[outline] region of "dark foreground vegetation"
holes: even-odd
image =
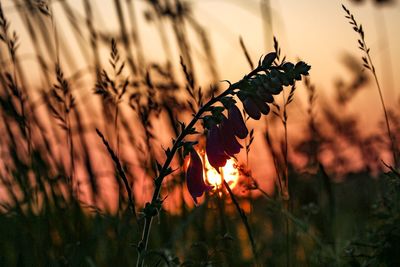
[[[346,61],[354,82],[339,82],[334,99],[327,104],[318,97],[318,89],[313,84],[312,67],[300,60],[288,60],[274,37],[273,49],[255,61],[246,49],[245,40],[240,39],[241,50],[237,57],[246,57],[250,71],[239,80],[219,82],[212,44],[205,30],[192,14],[191,5],[184,1],[146,1],[146,22],[156,28],[165,61],[153,62],[148,59],[139,33],[134,1],[113,1],[117,15],[119,33],[111,34],[100,30],[95,23],[96,9],[94,1],[82,0],[82,14],[76,13],[70,1],[11,1],[22,21],[28,40],[21,40],[0,1],[1,70],[0,77],[0,266],[349,266],[400,266],[400,158],[400,102],[393,107],[386,107],[368,43],[367,32],[344,5],[344,15],[355,32],[361,56],[361,62],[351,57]],[[346,111],[355,95],[368,85],[373,86],[377,104],[381,107],[381,120],[372,133],[366,134],[356,115]],[[227,159],[234,158],[239,181],[232,189],[227,182],[212,188],[203,181],[203,169],[214,168],[221,171]],[[19,52],[20,42],[30,42],[38,68],[34,78]],[[299,90],[308,95],[303,118],[291,117],[293,103]],[[76,56],[68,47],[69,42],[75,42],[88,67],[84,70],[74,69]],[[64,36],[55,12],[54,8],[66,15],[73,36]],[[294,120],[301,120],[296,137],[292,141],[288,126]],[[255,179],[252,169],[268,165],[271,172]],[[202,61],[194,56],[193,42],[200,46]],[[198,68],[204,69],[209,80],[199,81]],[[250,160],[256,151],[262,155],[254,165]],[[254,146],[265,147],[264,155]],[[206,154],[211,166],[204,165]],[[107,58],[101,54],[107,49]]]

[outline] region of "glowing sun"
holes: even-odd
[[[236,167],[236,163],[235,159],[232,158],[228,160],[227,161],[224,167],[220,168],[222,169],[222,171],[220,175],[210,164],[207,159],[207,157],[205,154],[205,174],[204,172],[205,181],[209,184],[215,186],[215,189],[220,188],[222,184],[223,178],[229,184],[230,188],[234,188],[237,184],[239,180],[239,172],[237,168]]]

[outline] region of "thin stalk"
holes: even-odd
[[[94,20],[92,7],[89,0],[84,0],[83,2],[84,6],[85,14],[86,25],[90,35],[90,42],[91,48],[93,52],[93,64],[95,68],[97,80],[98,78],[99,80],[101,71],[100,66],[101,66],[100,59],[100,55],[98,45],[98,36],[96,32],[93,24],[93,20]]]
[[[92,165],[91,158],[91,151],[87,142],[85,135],[85,130],[86,130],[83,124],[82,123],[81,112],[79,112],[79,106],[75,106],[73,110],[74,120],[76,122],[77,134],[78,139],[80,143],[81,150],[83,154],[83,157],[82,155],[84,165],[89,177],[89,181],[91,189],[92,195],[92,201],[93,203],[97,203],[98,186],[97,183],[96,175]]]
[[[253,235],[245,213],[241,207],[240,206],[237,200],[229,186],[229,185],[224,179],[223,182],[225,188],[226,188],[233,202],[236,209],[237,210],[244,225],[250,242],[254,258],[254,266],[258,266],[257,253],[257,252]]]
[[[119,22],[120,30],[121,37],[124,48],[127,55],[127,60],[133,74],[136,75],[138,72],[137,65],[135,64],[132,52],[130,45],[129,37],[126,24],[125,23],[123,9],[119,0],[114,0],[115,7],[117,12],[117,17]]]
[[[119,110],[118,103],[116,103],[115,106],[115,110],[114,125],[114,129],[116,136],[116,151],[117,157],[119,157],[119,153],[120,149],[119,148],[120,138],[118,126],[118,120]]]
[[[278,192],[280,196],[281,197],[282,197],[283,191],[282,179],[278,168],[277,157],[277,156],[272,145],[271,139],[269,133],[269,129],[267,129],[265,135],[266,141],[270,149],[272,158],[274,163],[274,167],[277,175],[278,184],[279,188]]]
[[[13,55],[12,59],[13,63],[13,72],[14,80],[15,84],[19,91],[18,95],[18,99],[21,111],[21,115],[23,123],[24,133],[26,137],[26,141],[28,150],[28,154],[31,155],[32,153],[32,149],[31,130],[26,116],[25,107],[25,102],[24,95],[23,91],[19,89],[18,83],[17,70],[17,61],[15,57]]]
[[[175,123],[175,113],[168,103],[164,103],[163,105],[164,109],[167,113],[168,118],[169,120],[169,124],[174,132],[175,137],[179,135],[179,129]],[[184,193],[185,179],[185,175],[181,175],[181,181],[180,179],[181,185],[181,189],[180,191],[182,203],[182,215],[184,218],[187,214],[187,211],[184,199]],[[179,162],[181,166],[182,164],[183,166],[184,160],[182,157],[182,155],[178,154],[179,158]],[[205,177],[207,181],[207,173],[204,168]],[[203,154],[203,162],[205,162],[205,157]],[[150,149],[150,146],[148,142],[148,146]]]
[[[283,112],[283,117],[282,122],[284,130],[284,154],[285,174],[285,184],[286,190],[285,188],[287,195],[289,192],[289,187],[288,168],[288,139],[287,120],[287,110],[286,105],[287,107],[287,102],[285,98],[285,92],[283,89],[282,94],[284,103]]]
[[[220,216],[221,229],[224,235],[225,234],[226,234],[228,230],[225,218],[225,213],[224,206],[222,202],[222,198],[221,197],[223,192],[221,187],[217,187],[218,190],[217,195],[217,200],[218,208]],[[219,171],[221,179],[221,183],[223,183],[225,181],[223,172],[222,168],[223,167],[219,168]]]
[[[380,99],[381,104],[384,114],[387,132],[391,146],[393,157],[394,162],[395,166],[399,166],[397,157],[395,140],[392,135],[390,127],[389,120],[381,88],[376,72],[373,62],[370,55],[370,49],[367,45],[365,39],[365,34],[363,28],[361,24],[359,25],[355,19],[354,15],[342,4],[342,7],[346,14],[345,16],[348,20],[353,29],[359,36],[358,43],[360,51],[361,49],[364,53],[366,55],[362,57],[363,62],[363,66],[371,71],[373,75],[376,84]]]
[[[71,168],[70,172],[71,188],[73,192],[74,173],[75,169],[74,150],[73,138],[72,135],[71,122],[69,114],[66,115],[67,129],[67,137],[68,135],[67,143],[69,144],[70,156],[70,160]],[[78,187],[77,190],[75,193],[75,198],[76,196],[78,200],[79,199],[78,195],[79,191]]]
[[[119,175],[120,175],[123,181],[128,195],[128,199],[130,207],[131,210],[134,216],[136,222],[138,225],[137,217],[135,209],[135,205],[132,196],[132,191],[129,185],[125,172],[119,159],[114,152],[111,147],[107,140],[105,138],[103,134],[97,129],[96,130],[96,131],[98,135],[101,139],[111,157],[115,164]]]
[[[393,97],[395,97],[395,82],[393,74],[393,68],[392,59],[390,55],[391,53],[388,29],[385,20],[384,12],[380,9],[376,9],[374,13],[375,15],[375,22],[377,26],[377,36],[379,37],[381,50],[383,50],[383,55],[380,57],[382,66],[386,67],[381,69],[384,71],[380,73],[385,75],[386,87]]]
[[[285,208],[289,213],[291,210],[291,198],[289,190],[289,184],[288,161],[288,141],[287,118],[287,101],[285,97],[285,91],[283,90],[282,94],[284,103],[283,104],[283,115],[282,122],[284,130],[284,152],[285,184],[284,188],[286,192],[283,192],[285,203]],[[286,217],[286,259],[287,266],[290,267],[291,265],[291,252],[292,248],[291,239],[291,229],[290,220]]]
[[[265,47],[267,51],[271,49],[270,40],[272,39],[273,35],[273,28],[271,6],[270,0],[261,0],[260,4],[260,8],[262,20],[263,21],[262,25],[263,27]]]
[[[135,12],[135,8],[134,4],[132,0],[126,0],[128,7],[128,11],[131,27],[131,33],[134,46],[137,51],[137,53],[136,58],[137,56],[138,70],[139,72],[143,72],[143,68],[145,60],[142,44],[140,40],[137,19]]]
[[[375,68],[372,68],[372,71],[374,78],[379,94],[380,100],[384,114],[387,131],[389,139],[391,143],[393,157],[395,165],[396,166],[398,166],[398,160],[396,152],[396,148],[395,141],[392,135],[388,116],[387,111],[383,97],[381,87],[376,74]],[[368,52],[367,54],[368,60],[372,63],[371,57],[370,56]]]
[[[24,24],[25,30],[26,28],[29,35],[39,64],[42,71],[43,76],[41,81],[45,83],[45,86],[50,87],[51,85],[50,83],[51,79],[48,70],[49,68],[44,58],[44,54],[40,45],[36,30],[32,22],[32,18],[31,18],[30,14],[27,13],[26,8],[24,8],[25,5],[19,1],[16,1],[15,4],[17,8],[17,11],[21,19]]]
[[[21,112],[22,122],[22,128],[23,134],[26,139],[28,151],[28,154],[31,155],[31,151],[30,130],[27,123],[28,123],[25,112],[24,98],[26,94],[25,90],[24,81],[24,76],[22,70],[19,66],[16,53],[18,45],[18,38],[15,31],[11,37],[9,34],[9,23],[7,19],[4,15],[2,7],[0,2],[0,22],[2,42],[4,42],[8,49],[7,50],[12,62],[12,81],[8,81],[12,84],[10,85],[13,94],[17,99],[19,103]],[[17,74],[20,74],[21,82],[21,87],[19,87],[18,76]]]

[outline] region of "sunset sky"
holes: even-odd
[[[398,27],[400,20],[400,7],[398,3],[387,6],[378,7],[371,2],[355,5],[350,1],[287,0],[283,1],[271,1],[272,31],[279,41],[283,52],[290,59],[301,58],[312,66],[311,78],[321,95],[328,97],[333,94],[334,82],[339,78],[346,79],[347,71],[343,64],[344,54],[351,54],[360,60],[362,52],[357,49],[357,36],[345,19],[341,4],[346,4],[355,15],[356,19],[364,26],[367,43],[370,47],[373,60],[382,83],[385,99],[390,106],[398,102],[400,78],[395,74],[400,68],[400,36]],[[250,69],[239,46],[239,37],[242,37],[254,61],[272,49],[272,39],[270,29],[264,27],[260,8],[261,0],[203,0],[199,1],[187,1],[192,5],[195,17],[208,33],[213,47],[220,78],[233,81],[242,77]],[[144,12],[149,8],[145,1],[134,1],[139,27],[139,31],[145,52],[145,56],[148,61],[160,62],[164,60],[161,43],[154,25],[144,21]],[[11,0],[5,0],[3,6],[11,22],[11,26],[20,36],[20,45],[19,54],[28,67],[37,64],[29,38]],[[106,0],[96,0],[94,22],[96,29],[109,33],[118,32],[118,21],[113,2]],[[70,37],[72,32],[64,12],[63,13],[57,0],[53,6],[59,34],[65,41],[80,69],[86,69],[90,63],[83,61],[75,39]],[[367,94],[358,94],[354,100],[357,104],[352,107],[373,107],[377,96],[376,91],[369,90]],[[82,1],[70,0],[77,17],[82,19],[80,23],[85,29]],[[109,52],[107,47],[102,47],[104,63]],[[207,77],[199,71],[204,85],[208,84]],[[34,68],[29,68],[29,75],[38,76]],[[179,64],[179,55],[174,53],[175,63]],[[193,37],[193,44],[196,55],[196,41]],[[174,39],[171,32],[169,36],[172,43]],[[378,108],[374,112],[381,112]],[[177,49],[172,49],[173,54]]]
[[[349,53],[360,59],[362,53],[357,48],[357,37],[345,19],[341,4],[346,4],[355,15],[356,19],[364,26],[367,43],[371,49],[371,53],[384,89],[385,98],[390,104],[394,104],[398,97],[399,78],[395,74],[400,68],[400,37],[398,25],[400,21],[400,8],[398,3],[378,8],[370,1],[357,5],[349,1],[286,0],[284,1],[271,1],[272,27],[273,33],[279,40],[283,52],[290,59],[300,58],[312,65],[311,79],[317,86],[318,90],[328,95],[332,92],[333,85],[336,78],[346,76],[346,70],[342,63],[343,54]],[[204,27],[208,33],[212,43],[221,79],[236,80],[250,69],[240,49],[239,38],[241,35],[254,61],[267,52],[272,49],[271,31],[263,26],[259,0],[203,0],[189,2],[193,7],[195,17]],[[163,60],[161,45],[154,26],[144,21],[143,13],[148,9],[145,1],[134,1],[138,17],[139,29],[147,59],[153,61]],[[21,47],[18,53],[29,65],[36,62],[31,43],[24,40],[29,39],[19,16],[10,0],[5,0],[3,6],[11,22],[11,28],[19,33]],[[106,0],[96,0],[94,23],[99,30],[109,33],[118,32],[118,22],[113,2]],[[65,39],[72,35],[64,14],[56,0],[53,8],[60,34]],[[82,1],[70,1],[78,18],[82,18],[81,25],[85,28]],[[88,65],[80,57],[75,40],[68,44],[79,65],[83,68]],[[371,105],[369,97],[375,99],[374,91],[365,96],[358,96],[355,101],[361,105]],[[107,46],[104,52],[105,59],[108,55]],[[193,37],[192,45],[196,48],[196,41]],[[174,58],[179,64],[179,54]],[[31,67],[29,73],[35,74]],[[384,61],[386,66],[381,66]],[[205,76],[203,81],[207,83]]]
[[[303,60],[312,66],[310,77],[312,83],[316,85],[318,104],[325,105],[333,102],[335,83],[338,79],[349,80],[349,70],[343,65],[344,55],[351,55],[361,62],[362,53],[357,47],[357,35],[344,17],[342,2],[353,12],[357,21],[362,24],[366,35],[367,44],[371,49],[371,55],[383,88],[384,97],[389,107],[399,106],[400,77],[396,74],[400,68],[400,31],[398,27],[400,20],[400,7],[398,3],[378,8],[372,1],[357,5],[350,1],[291,0],[271,1],[263,1],[270,4],[271,24],[266,27],[262,17],[267,18],[269,13],[261,13],[261,0],[195,0],[187,1],[192,7],[194,18],[203,26],[209,37],[212,45],[220,80],[236,81],[249,71],[249,66],[239,44],[239,37],[242,37],[254,62],[272,49],[272,35],[278,38],[283,53],[290,61]],[[93,87],[92,70],[88,69],[91,63],[85,61],[72,28],[59,1],[55,1],[51,8],[62,48],[70,53],[69,58],[61,56],[61,62],[67,75],[71,75],[78,70],[84,70],[81,85],[74,86],[84,99],[91,99]],[[31,84],[43,88],[47,87],[41,75],[31,40],[12,0],[2,0],[4,10],[11,23],[11,29],[18,33],[20,41],[18,55],[24,63],[25,71]],[[369,86],[355,96],[350,105],[346,105],[346,111],[357,115],[365,132],[376,131],[376,122],[383,118],[375,84],[371,81]],[[135,0],[135,5],[139,33],[147,62],[165,63],[164,50],[155,24],[145,20],[145,13],[150,9],[146,1]],[[119,24],[114,2],[109,0],[92,0],[94,17],[93,22],[96,31],[113,36],[119,35]],[[304,119],[295,119],[306,115],[306,97],[304,85],[299,84],[295,99],[290,111],[289,133],[296,138],[299,127],[304,123]],[[205,61],[198,38],[190,28],[187,32],[194,57],[199,63],[196,70],[202,86],[207,87],[211,80],[201,63]],[[83,0],[70,0],[69,3],[83,32],[86,46],[90,50]],[[175,67],[179,68],[179,56],[176,42],[170,26],[166,25],[167,35],[171,44],[171,50]],[[109,44],[107,43],[100,47],[103,66],[108,66]],[[55,40],[47,40],[41,44],[44,54],[50,55],[47,46]],[[253,125],[261,133],[265,126],[261,123]],[[124,0],[123,3],[126,23],[130,25]],[[49,56],[45,60],[51,67],[55,59]],[[48,19],[48,30],[53,31],[50,19]],[[261,152],[265,154],[265,149],[257,147]],[[69,66],[68,62],[73,62],[76,66]],[[260,173],[267,171],[259,168]],[[255,150],[254,156],[260,152]]]

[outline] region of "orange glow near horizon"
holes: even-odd
[[[239,178],[240,177],[238,169],[236,167],[236,163],[235,159],[232,158],[228,160],[224,167],[222,167],[222,176],[214,169],[210,164],[207,159],[207,158],[206,154],[204,158],[205,160],[205,175],[204,175],[206,183],[215,186],[214,190],[221,188],[222,182],[222,178],[223,177],[230,187],[232,189],[238,184]]]

